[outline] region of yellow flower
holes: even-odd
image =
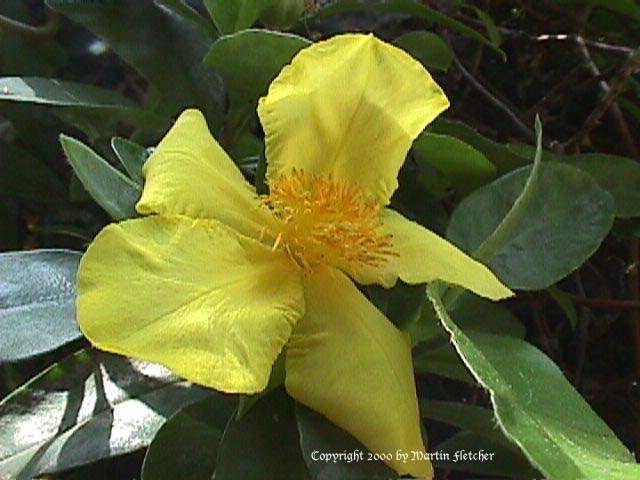
[[[260,198],[209,132],[203,116],[195,110],[184,111],[144,167],[146,182],[137,209],[145,217],[107,226],[96,238],[84,256],[79,269],[78,317],[81,329],[98,348],[163,364],[193,382],[227,392],[252,394],[265,389],[275,359],[285,348],[286,388],[292,397],[321,413],[362,442],[371,451],[385,453],[425,451],[416,396],[410,347],[406,336],[367,300],[352,281],[392,286],[399,279],[412,284],[440,279],[496,300],[512,294],[489,270],[443,239],[386,207],[397,185],[397,175],[413,139],[449,104],[446,96],[424,68],[406,53],[369,35],[351,34],[320,42],[301,51],[271,84],[268,95],[260,100],[258,113],[265,132],[270,194]],[[430,461],[388,462],[398,473],[430,478],[433,473]]]

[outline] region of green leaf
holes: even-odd
[[[135,103],[117,92],[89,85],[53,79],[34,77],[5,77],[0,79],[0,100],[48,105],[49,106],[97,108],[128,110],[138,108]]]
[[[488,37],[491,42],[495,47],[499,47],[502,43],[502,36],[493,19],[489,14],[482,10],[474,6],[467,6],[470,8],[476,13],[479,18],[483,23],[487,32]]]
[[[72,167],[85,188],[100,206],[116,220],[122,220],[136,216],[135,206],[140,196],[141,190],[135,183],[113,167],[109,163],[80,141],[61,134],[60,141],[64,151]]]
[[[640,476],[640,465],[636,464],[634,457],[570,384],[556,365],[538,349],[523,341],[512,337],[478,333],[464,332],[451,318],[445,308],[435,285],[429,285],[428,293],[445,328],[450,334],[456,350],[475,377],[489,392],[497,420],[507,436],[517,443],[528,458],[546,477],[564,479],[626,480]]]
[[[606,189],[614,198],[616,206],[616,217],[623,218],[640,217],[640,164],[630,158],[600,153],[594,153],[565,156],[548,151],[542,151],[542,161],[556,161],[571,165],[590,174],[602,188]],[[524,158],[532,158],[536,149],[530,145],[512,144],[507,148]]]
[[[556,286],[552,284],[547,290],[547,292],[553,299],[560,308],[568,320],[570,324],[572,329],[576,329],[575,328],[578,322],[578,316],[574,304],[569,295]]]
[[[268,478],[307,479],[306,469],[300,449],[293,402],[286,394],[282,388],[260,399],[239,421],[232,417],[226,427],[218,452],[215,480],[261,480]]]
[[[339,14],[363,11],[381,13],[400,13],[425,20],[451,29],[463,35],[473,39],[489,47],[501,56],[502,60],[506,60],[506,55],[501,49],[497,47],[487,38],[479,32],[456,20],[436,10],[411,0],[392,0],[373,2],[362,0],[339,0],[321,9],[314,18],[322,19],[332,15]]]
[[[416,140],[412,146],[420,165],[425,164],[431,165],[441,172],[457,186],[464,190],[471,190],[496,177],[496,167],[480,152],[466,143],[456,138],[445,135],[423,132]]]
[[[232,1],[226,0],[204,0],[204,4],[208,11],[218,30],[224,34],[230,34],[251,27],[257,20],[263,10],[268,7],[272,0],[236,0]]]
[[[539,163],[538,180],[530,183],[525,193],[525,187],[532,172],[532,167],[523,167],[479,189],[463,200],[453,213],[446,236],[467,252],[474,252],[480,258],[488,262],[493,271],[511,288],[530,290],[543,289],[555,283],[582,265],[597,249],[611,228],[614,217],[614,202],[610,195],[597,184],[588,174],[568,165],[547,162]]]
[[[395,39],[393,43],[407,52],[422,63],[425,67],[444,71],[448,70],[453,60],[453,54],[451,50],[444,40],[438,35],[434,33],[426,31],[413,31],[406,33]]]
[[[222,37],[215,42],[205,60],[207,64],[215,68],[223,78],[232,104],[238,106],[248,103],[255,107],[258,98],[267,93],[268,87],[271,82],[285,65],[290,62],[297,52],[312,43],[299,36],[263,30],[245,30],[240,32]]]
[[[219,444],[226,425],[233,414],[236,403],[232,397],[214,393],[210,397],[188,406],[171,417],[157,432],[146,453],[141,474],[143,480],[197,480],[211,478],[215,469],[215,462]]]
[[[519,338],[524,338],[526,334],[526,329],[522,322],[505,306],[478,296],[466,290],[460,297],[453,311],[457,318],[461,328],[474,330],[479,332],[492,333],[503,335],[507,335]]]
[[[0,470],[4,478],[28,479],[45,474],[58,472],[74,467],[137,450],[148,445],[161,425],[178,410],[211,394],[209,390],[193,386],[188,382],[178,378],[161,366],[94,351],[83,350],[46,370],[0,402]]]
[[[186,107],[196,105],[203,109],[209,121],[215,124],[221,122],[223,100],[220,95],[220,81],[201,61],[210,47],[211,39],[189,21],[168,9],[150,1],[111,0],[102,2],[79,0],[45,0],[48,6],[87,28],[93,33],[106,41],[120,57],[142,75],[159,93],[160,104],[155,107],[161,115],[172,116]]]
[[[443,469],[468,472],[485,475],[496,475],[502,478],[528,478],[532,479],[541,477],[521,454],[514,451],[503,443],[485,437],[472,432],[460,432],[436,446],[438,454],[445,458],[435,462],[438,467]],[[465,455],[475,455],[475,457],[465,457]]]
[[[414,354],[414,369],[416,373],[428,373],[473,385],[477,384],[450,344],[444,339],[439,342],[439,346],[422,350],[419,345]]]
[[[121,137],[113,137],[111,141],[111,145],[118,158],[132,180],[141,188],[144,183],[144,178],[142,169],[145,162],[150,155],[146,148],[136,143]]]
[[[431,302],[427,299],[422,306],[422,315],[416,324],[411,326],[408,330],[415,339],[426,343],[419,344],[415,350],[414,359],[414,367],[417,372],[429,373],[461,381],[466,383],[475,384],[471,376],[451,345],[446,334],[440,326],[438,318]],[[526,333],[525,327],[520,320],[511,313],[505,306],[487,300],[465,291],[461,293],[455,303],[454,312],[462,328],[480,332],[513,336],[517,338],[524,338]]]
[[[76,273],[81,253],[64,250],[37,250],[36,251],[0,253],[0,340],[0,362],[21,360],[53,350],[82,336],[77,326],[75,317]]]
[[[34,77],[5,77],[0,79],[0,101],[4,101],[56,107],[56,114],[64,121],[79,128],[89,136],[95,138],[100,138],[104,131],[113,132],[119,121],[132,125],[161,129],[166,127],[168,120],[149,111],[143,110],[131,100],[117,92],[85,84],[53,79]]]
[[[268,28],[276,30],[283,30],[291,27],[295,25],[304,11],[307,0],[270,0],[270,5],[261,12],[260,17],[260,21]]]
[[[564,162],[580,169],[590,174],[602,188],[606,189],[614,198],[616,206],[616,216],[620,218],[640,217],[640,164],[629,158],[604,154],[595,153],[591,154],[576,155],[565,158]]]
[[[381,479],[398,478],[398,475],[383,462],[368,459],[369,450],[349,434],[330,422],[320,414],[296,402],[296,415],[302,451],[309,471],[314,479],[323,480],[338,479],[342,480]],[[317,456],[321,453],[343,453],[351,455],[351,457],[337,461],[322,459]]]
[[[188,4],[186,0],[155,0],[159,3],[169,8],[190,22],[206,35],[212,39],[216,37],[217,33],[214,27],[209,20],[204,17]]]
[[[429,132],[447,135],[457,138],[467,143],[479,151],[496,166],[499,174],[504,174],[514,169],[529,163],[525,158],[509,150],[506,145],[501,144],[487,138],[471,127],[461,122],[448,120],[439,118],[430,125],[427,130]]]
[[[518,451],[517,446],[507,439],[498,425],[492,410],[483,407],[456,402],[426,400],[421,398],[420,403],[420,408],[422,417],[430,420],[434,420],[454,426],[462,430],[467,430],[474,433],[493,440],[497,443],[502,443],[511,446],[516,451]]]

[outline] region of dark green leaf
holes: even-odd
[[[98,138],[103,135],[96,131],[114,131],[119,120],[131,125],[141,125],[159,129],[163,128],[167,124],[167,120],[150,112],[142,110],[133,101],[117,92],[85,84],[53,79],[34,77],[5,77],[0,79],[0,101],[5,101],[59,107],[58,114],[63,120],[83,130],[90,136]],[[114,124],[109,126],[104,123]]]
[[[466,333],[451,319],[442,302],[437,288],[432,284],[428,289],[428,293],[444,326],[450,334],[455,348],[478,381],[489,390],[496,417],[505,433],[520,446],[531,462],[549,478],[576,479],[626,480],[640,476],[640,465],[636,464],[633,456],[570,384],[556,365],[540,351],[528,343],[512,337],[473,332]]]
[[[481,185],[494,178],[496,174],[496,168],[482,153],[466,143],[456,138],[450,136],[425,132],[420,135],[413,144],[413,149],[420,164],[426,163],[436,168],[463,190],[469,190]]]
[[[169,8],[186,19],[188,21],[194,24],[202,32],[209,37],[213,38],[217,35],[213,24],[201,15],[187,3],[187,0],[155,0],[159,3]]]
[[[475,381],[451,345],[449,345],[446,338],[439,341],[439,346],[423,350],[418,347],[414,356],[414,368],[417,373],[428,373],[463,382],[472,385],[476,385]]]
[[[60,141],[67,157],[75,172],[85,188],[100,206],[106,210],[116,221],[136,217],[135,205],[140,196],[140,189],[135,183],[113,167],[105,160],[81,142],[73,138],[61,134]]]
[[[504,145],[498,143],[483,136],[474,129],[463,123],[439,118],[430,125],[427,131],[435,133],[448,135],[459,139],[470,145],[485,155],[497,168],[499,174],[503,174],[521,166],[525,165],[529,162],[517,154],[512,152]]]
[[[13,361],[24,359],[53,350],[82,336],[77,326],[75,317],[76,273],[81,254],[77,252],[62,250],[36,250],[25,252],[13,252],[0,254],[0,342],[0,362]]]
[[[571,326],[571,328],[575,328],[578,322],[578,316],[574,305],[572,300],[569,295],[554,285],[552,285],[546,290],[563,312],[567,318]]]
[[[140,73],[161,95],[157,97],[161,103],[156,109],[163,115],[172,116],[186,107],[196,105],[203,109],[210,123],[220,122],[222,117],[222,99],[219,79],[202,64],[202,59],[210,47],[212,39],[190,22],[166,8],[149,1],[112,0],[101,2],[81,0],[46,0],[47,5],[85,27],[108,43],[118,55]]]
[[[119,137],[114,137],[111,141],[112,148],[123,166],[133,181],[141,188],[144,183],[144,178],[142,170],[144,164],[149,155],[147,149],[127,139]]]
[[[25,480],[47,473],[53,473],[136,450],[148,445],[164,421],[183,407],[207,397],[211,392],[176,377],[163,367],[104,353],[84,350],[51,367],[0,402],[0,471],[4,478]]]
[[[505,306],[488,300],[471,293],[472,292],[465,291],[458,300],[453,311],[461,327],[462,328],[480,332],[491,333],[513,336],[519,338],[524,338],[526,333],[525,325]]]
[[[590,174],[602,188],[606,189],[614,198],[616,205],[616,217],[623,218],[640,217],[640,164],[630,158],[607,154],[595,153],[565,156],[548,151],[542,151],[542,160],[563,162],[574,166]],[[507,147],[512,151],[525,158],[532,158],[535,151],[534,147],[528,145],[514,144]]]
[[[440,36],[434,33],[425,31],[413,31],[404,34],[394,40],[394,44],[406,51],[419,61],[426,67],[444,71],[448,70],[453,60],[453,54],[448,46]]]
[[[540,179],[532,189],[528,203],[523,204],[517,217],[511,216],[512,221],[508,238],[504,238],[488,263],[497,275],[511,288],[533,290],[546,288],[564,277],[584,263],[596,250],[611,228],[614,216],[614,202],[610,195],[605,191],[587,174],[571,166],[555,163],[544,162],[540,166]],[[468,252],[475,252],[493,233],[510,211],[521,194],[531,172],[531,167],[523,167],[479,189],[462,201],[453,213],[447,234],[448,238]]]
[[[142,471],[142,480],[198,480],[211,478],[215,469],[215,462],[219,444],[226,425],[233,414],[236,403],[232,397],[214,393],[212,396],[181,410],[173,416],[162,426],[153,439],[145,456]]]
[[[261,13],[273,0],[236,0],[232,1],[226,0],[204,0],[204,3],[210,15],[219,31],[224,34],[230,34],[251,27],[256,21]]]
[[[127,98],[116,92],[89,85],[59,80],[34,77],[5,77],[0,79],[0,100],[41,104],[52,106],[98,108],[117,109],[133,109],[137,108],[136,104]]]
[[[516,451],[518,451],[517,447],[508,440],[501,431],[494,414],[492,410],[487,408],[455,402],[426,400],[420,399],[420,408],[422,417],[430,420],[434,420],[452,425],[462,430],[467,430],[491,439],[499,443],[510,445]]]
[[[411,0],[391,0],[376,2],[372,2],[364,0],[339,0],[320,10],[315,18],[324,18],[332,15],[346,13],[365,11],[370,12],[393,13],[402,13],[416,18],[420,18],[451,29],[490,47],[504,59],[506,59],[505,53],[494,45],[492,42],[479,32],[456,20],[444,14],[439,11]]]
[[[436,314],[430,301],[426,300],[422,306],[422,315],[417,322],[407,329],[415,340],[425,342],[416,348],[414,359],[415,370],[419,372],[430,373],[473,384],[473,379],[451,345],[446,334],[442,329]],[[454,311],[461,327],[473,331],[513,336],[519,338],[525,338],[526,329],[520,320],[511,313],[505,306],[487,300],[465,291],[458,297]]]
[[[300,404],[296,404],[296,414],[301,447],[308,469],[315,480],[331,480],[335,479],[348,480],[360,480],[397,478],[399,476],[383,462],[368,460],[369,450],[350,435],[330,422],[321,415],[307,408]],[[321,453],[344,453],[352,456],[338,461],[322,459],[317,455]]]
[[[482,10],[474,6],[470,6],[474,11],[485,26],[486,31],[490,41],[495,47],[499,47],[502,43],[502,36],[493,19],[489,14]]]
[[[640,217],[640,164],[632,159],[618,156],[594,153],[568,157],[563,161],[591,174],[601,187],[605,189],[613,196],[616,206],[616,216],[620,218]]]
[[[436,446],[438,453],[447,459],[434,462],[437,466],[444,469],[469,472],[478,474],[504,476],[519,478],[539,478],[540,476],[522,455],[514,451],[503,443],[498,442],[472,432],[461,432]]]
[[[259,96],[266,94],[270,83],[299,50],[312,43],[301,37],[294,35],[262,30],[247,30],[222,37],[215,42],[205,60],[207,64],[215,68],[223,78],[232,103],[238,106],[248,103],[255,105]]]
[[[293,402],[286,394],[282,388],[260,399],[239,421],[232,417],[226,428],[217,454],[215,480],[262,480],[267,478],[306,479],[307,473],[300,449]]]
[[[268,28],[276,30],[283,30],[291,27],[295,25],[304,11],[307,0],[271,0],[268,7],[263,10],[260,15],[260,21]]]

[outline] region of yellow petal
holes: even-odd
[[[334,269],[320,267],[305,279],[306,314],[297,325],[287,348],[285,385],[289,394],[305,405],[321,413],[337,425],[351,434],[373,452],[393,455],[394,459],[387,463],[399,473],[431,478],[433,471],[429,461],[411,461],[411,453],[407,463],[395,460],[396,450],[404,452],[425,451],[415,389],[410,347],[407,338],[362,295],[348,277]]]
[[[514,294],[485,266],[467,255],[451,243],[418,224],[407,219],[393,210],[386,209],[381,216],[382,223],[381,233],[392,235],[392,250],[399,256],[388,257],[388,261],[380,267],[353,267],[349,272],[358,282],[366,284],[377,283],[387,287],[392,287],[399,278],[410,284],[424,283],[434,280],[441,280],[467,289],[481,296],[496,300],[503,299]]]
[[[285,253],[272,251],[258,242],[239,235],[215,220],[194,220],[183,217],[152,216],[107,226],[96,238],[82,259],[78,274],[77,314],[80,328],[93,344],[101,349],[165,365],[179,375],[196,383],[228,392],[257,393],[266,386],[273,363],[289,337],[293,326],[304,312],[302,282]]]
[[[244,178],[241,172],[210,133],[205,118],[198,110],[185,110],[144,165],[145,183],[142,196],[136,207],[140,214],[185,215],[194,218],[216,219],[245,235],[256,238],[265,224],[271,220],[271,215],[266,208],[261,207],[255,190]]]
[[[443,92],[420,63],[403,51],[370,35],[349,34],[337,36],[302,50],[271,84],[267,96],[260,100],[258,111],[266,136],[266,151],[268,162],[268,176],[272,179],[296,169],[317,174],[332,175],[334,179],[358,185],[367,193],[386,205],[397,186],[397,175],[414,138],[439,114],[450,105]]]

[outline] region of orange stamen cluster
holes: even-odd
[[[270,194],[263,197],[263,201],[281,222],[282,228],[277,232],[269,232],[273,239],[273,249],[284,248],[295,262],[304,268],[309,268],[314,264],[321,263],[341,266],[345,264],[359,264],[371,266],[381,266],[390,256],[397,255],[392,250],[392,236],[380,234],[378,230],[381,225],[379,218],[380,204],[371,198],[365,198],[357,186],[334,180],[330,177],[294,170],[291,174],[282,176],[269,182]]]

